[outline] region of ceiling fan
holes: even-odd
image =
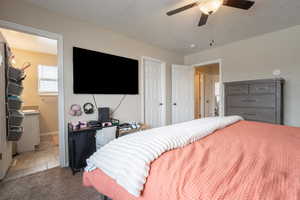
[[[211,15],[217,11],[222,5],[241,9],[247,10],[251,8],[254,4],[256,2],[245,0],[199,0],[195,2],[182,7],[171,11],[167,12],[167,15],[170,16],[189,9],[198,6],[200,10],[202,13],[198,26],[202,26],[206,24],[209,15]]]

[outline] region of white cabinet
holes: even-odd
[[[21,138],[17,143],[17,152],[20,153],[29,151],[33,151],[35,150],[35,146],[40,144],[40,136],[39,117],[39,113],[40,112],[31,110],[29,111],[23,111],[25,115],[23,123],[24,132]]]

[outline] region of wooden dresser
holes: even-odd
[[[253,80],[247,81],[229,82],[225,83],[225,115],[238,115],[242,116],[245,120],[256,121],[278,124],[283,124],[283,93],[284,79],[265,79],[263,80]]]

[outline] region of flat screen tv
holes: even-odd
[[[133,95],[138,94],[139,86],[138,60],[131,59],[122,57],[99,52],[84,49],[76,47],[73,47],[73,89],[75,94],[128,94]]]

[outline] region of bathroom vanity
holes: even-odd
[[[20,153],[29,151],[33,151],[35,150],[35,146],[40,144],[40,132],[39,121],[40,115],[39,111],[35,110],[23,110],[24,116],[23,124],[23,128],[24,130],[23,135],[19,141],[17,143],[17,152]]]

